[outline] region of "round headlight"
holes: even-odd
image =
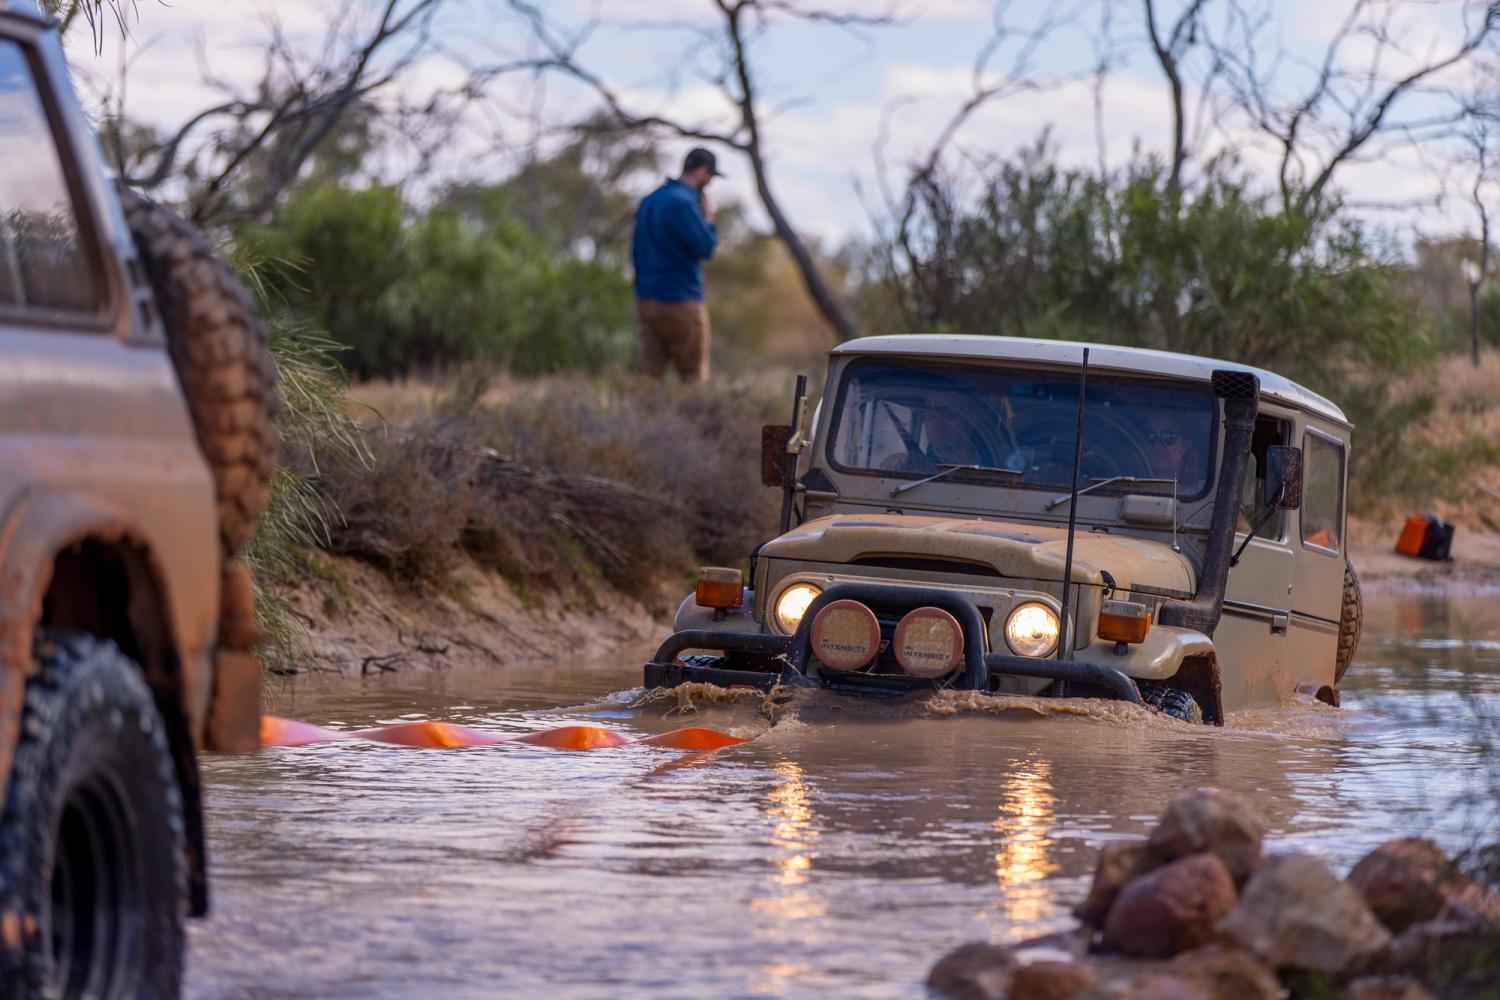
[[[784,634],[790,635],[794,633],[811,603],[821,592],[821,588],[809,583],[795,583],[783,590],[776,600],[774,608],[774,618],[777,628]]]
[[[1035,657],[1045,656],[1055,648],[1059,634],[1059,620],[1055,610],[1044,604],[1032,602],[1020,605],[1011,612],[1005,622],[1005,640],[1012,650],[1019,655]]]

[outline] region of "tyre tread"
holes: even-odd
[[[275,456],[276,375],[274,362],[268,349],[266,328],[247,290],[218,256],[203,233],[182,217],[122,185],[120,192],[125,214],[161,312],[170,354],[190,411],[197,437],[214,474],[221,545],[226,558],[232,558],[248,541],[269,495]]]
[[[158,781],[164,795],[170,834],[178,848],[171,852],[174,899],[186,900],[187,878],[182,805],[166,731],[139,668],[112,642],[77,633],[41,632],[36,637],[36,670],[26,685],[20,730],[0,824],[0,919],[19,914],[24,937],[19,952],[0,944],[0,982],[17,984],[28,995],[44,996],[50,969],[50,945],[39,940],[40,914],[50,881],[46,856],[32,844],[38,795],[59,786],[65,755],[48,751],[50,742],[63,741],[83,727],[91,715],[105,706],[136,710],[141,730],[153,747]],[[149,971],[152,982],[141,984],[141,996],[175,996],[181,977],[182,905],[172,908],[165,932],[174,939],[178,965],[161,964]]]

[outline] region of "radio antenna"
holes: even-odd
[[[1089,355],[1089,348],[1084,347],[1079,379],[1079,395],[1075,436],[1075,450],[1072,473],[1072,481],[1065,560],[1062,588],[1060,632],[1056,659],[1063,660],[1070,658],[1075,637],[1070,636],[1069,611],[1075,541],[1084,418]]]

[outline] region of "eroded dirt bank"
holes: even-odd
[[[397,584],[384,574],[359,560],[328,556],[320,569],[288,594],[295,613],[306,628],[307,664],[295,668],[300,673],[330,673],[353,677],[409,670],[470,666],[506,666],[514,663],[564,657],[592,657],[630,646],[643,646],[666,631],[665,617],[637,598],[605,587],[590,592],[525,594],[497,575],[467,561],[459,566],[444,593]]]

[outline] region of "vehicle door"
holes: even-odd
[[[1311,422],[1302,432],[1301,442],[1304,458],[1304,479],[1302,507],[1295,513],[1298,527],[1295,544],[1297,561],[1290,642],[1291,662],[1295,664],[1294,681],[1333,684],[1346,560],[1345,530],[1347,466],[1346,433],[1340,428]]]
[[[1294,413],[1263,405],[1256,424],[1242,487],[1234,546],[1240,557],[1230,570],[1223,613],[1215,638],[1226,710],[1278,701],[1290,693],[1287,643],[1291,614],[1295,556],[1289,538],[1292,527],[1289,512],[1272,508],[1265,495],[1269,447],[1291,443],[1295,427]]]

